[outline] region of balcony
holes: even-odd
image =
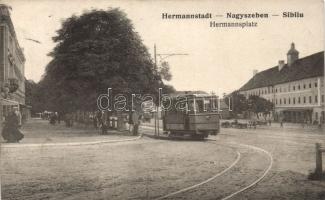
[[[19,87],[19,83],[18,79],[14,78],[10,78],[9,80],[8,78],[9,84],[9,93],[13,93],[16,92]]]

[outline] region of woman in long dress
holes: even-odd
[[[24,135],[20,132],[19,128],[21,124],[20,125],[19,112],[17,109],[16,111],[12,111],[6,118],[4,124],[3,130],[2,131],[2,135],[5,140],[9,143],[13,143],[18,142],[22,139],[23,139]]]

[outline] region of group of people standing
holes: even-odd
[[[130,115],[121,115],[116,118],[117,117],[111,117],[109,113],[102,111],[98,111],[89,117],[93,120],[93,124],[95,128],[99,128],[101,130],[101,134],[107,134],[108,129],[111,128],[118,128],[120,122],[123,123],[128,123],[130,128],[129,131],[134,135],[138,135],[138,131],[140,123],[141,114],[137,111],[133,111],[128,114]]]
[[[61,118],[59,114],[57,113],[59,112],[53,112],[55,113],[51,113],[49,117],[49,120],[50,124],[55,125],[56,123],[60,124],[61,120]]]
[[[7,143],[17,143],[24,138],[24,135],[21,133],[20,128],[22,125],[22,118],[19,109],[16,107],[14,107],[12,111],[5,117],[5,121],[3,125],[2,133],[2,137],[6,140]]]

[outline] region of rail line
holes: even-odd
[[[230,143],[231,146],[237,145],[252,149],[258,151],[262,152],[267,156],[269,160],[269,164],[267,168],[265,169],[263,174],[257,179],[252,183],[226,196],[219,200],[226,200],[230,199],[239,194],[253,187],[259,183],[262,179],[264,179],[271,169],[273,165],[273,157],[271,153],[261,148],[254,146],[245,144],[237,143]],[[221,172],[217,174],[206,180],[199,183],[179,190],[168,194],[161,197],[156,198],[153,200],[160,200],[179,194],[196,188],[211,181],[224,174],[232,168],[237,164],[241,157],[241,156],[240,152],[236,151],[237,153],[237,157],[235,161],[227,168]],[[218,140],[208,139],[210,141],[216,141]]]
[[[222,198],[221,200],[226,200],[230,199],[235,196],[253,187],[261,181],[268,173],[271,169],[273,165],[273,157],[271,153],[261,148],[255,146],[244,144],[237,143],[238,145],[250,148],[255,150],[260,151],[264,153],[269,157],[269,161],[270,161],[269,165],[264,172],[262,176],[255,180],[254,182],[247,186],[227,196]]]
[[[236,160],[228,167],[222,171],[216,174],[210,178],[197,184],[190,186],[174,192],[158,198],[157,198],[153,200],[159,200],[163,199],[179,194],[190,190],[196,188],[213,180],[222,175],[232,168],[237,164],[241,157],[241,156],[240,152],[236,151],[237,155]]]

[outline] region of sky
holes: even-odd
[[[173,79],[168,83],[172,85],[178,90],[203,90],[209,92],[213,91],[219,95],[238,89],[252,77],[254,69],[261,71],[277,65],[279,60],[286,60],[286,54],[292,42],[296,44],[296,49],[300,52],[299,57],[304,57],[324,50],[324,6],[322,0],[288,0],[284,1],[278,0],[248,0],[244,1],[234,0],[216,0],[212,1],[176,0],[155,1],[151,0],[125,0],[121,1],[105,0],[11,0],[0,0],[0,2],[12,6],[11,16],[20,46],[24,48],[24,53],[26,58],[25,69],[25,75],[27,79],[31,79],[37,82],[41,79],[47,64],[52,58],[46,55],[57,45],[52,41],[52,37],[56,35],[56,30],[60,29],[62,21],[74,14],[79,15],[87,10],[98,9],[120,8],[133,23],[136,32],[138,32],[152,56],[155,43],[158,54],[173,53],[189,54],[182,56],[173,56],[163,59],[170,64]],[[181,14],[212,13],[214,19],[196,19],[170,20],[162,19],[162,13],[175,14]],[[248,28],[209,28],[210,21],[223,22],[257,22],[259,26]],[[269,13],[269,19],[232,19],[226,18],[226,13]],[[304,18],[282,18],[282,12],[303,12]],[[41,44],[25,39],[27,38],[38,40]],[[215,15],[222,15],[222,17],[215,17]],[[159,56],[157,61],[162,61]]]

